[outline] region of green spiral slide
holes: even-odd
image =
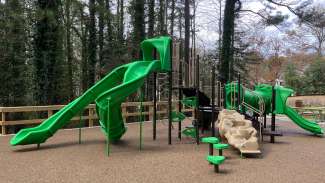
[[[141,47],[143,54],[143,61],[135,61],[131,63],[123,65],[115,69],[89,89],[81,96],[74,100],[52,116],[43,122],[38,126],[21,130],[11,139],[10,144],[13,146],[18,145],[37,144],[44,143],[47,139],[55,134],[57,130],[65,126],[73,117],[79,113],[92,102],[96,102],[96,110],[100,120],[100,124],[106,136],[108,132],[109,139],[114,141],[120,139],[126,131],[126,128],[123,121],[121,109],[121,103],[130,95],[138,90],[142,86],[147,75],[148,75],[152,72],[167,72],[171,70],[170,55],[170,49],[171,39],[168,37],[157,37],[159,38],[147,39],[141,43]],[[153,60],[152,53],[155,48],[159,54],[160,60]]]
[[[271,113],[272,97],[272,86],[265,84],[257,85],[253,91],[244,89],[242,86],[238,87],[238,83],[230,83],[226,85],[226,109],[235,109],[238,105],[237,101],[232,100],[233,96],[238,96],[238,88],[240,88],[241,93],[241,97],[244,101],[255,109],[259,109],[259,103],[262,99],[264,101],[265,109],[265,113]],[[276,94],[275,103],[275,109],[274,114],[284,114],[289,117],[292,121],[300,127],[316,135],[320,135],[324,134],[323,129],[315,122],[310,121],[304,118],[300,115],[292,108],[286,105],[287,98],[293,93],[294,90],[277,85],[274,88]]]

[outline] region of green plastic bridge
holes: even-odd
[[[123,65],[115,69],[89,89],[82,95],[67,105],[59,111],[36,127],[24,129],[20,131],[11,139],[10,143],[12,146],[32,144],[39,144],[43,143],[57,132],[61,128],[65,126],[73,117],[81,112],[91,103],[95,101],[96,103],[96,110],[99,117],[102,130],[109,139],[113,141],[119,140],[126,131],[126,128],[122,117],[121,104],[130,95],[138,90],[143,84],[146,77],[152,72],[167,72],[171,70],[170,53],[171,40],[170,37],[157,37],[159,38],[147,39],[141,43],[141,47],[143,54],[143,61],[135,61],[131,63]],[[160,56],[160,60],[154,60],[152,56],[153,49],[156,49]]]
[[[232,83],[226,84],[226,109],[233,109],[238,107],[238,102],[233,100],[235,94],[236,97],[238,94],[238,88],[240,89],[241,97],[247,104],[256,109],[259,109],[261,100],[263,100],[264,106],[265,106],[264,111],[267,114],[271,113],[272,97],[272,85],[263,84],[255,86],[255,89],[252,91],[244,89],[242,85],[239,88],[238,83]],[[274,114],[284,114],[288,116],[292,121],[300,127],[314,134],[319,135],[325,134],[323,130],[316,122],[309,121],[300,115],[291,107],[286,105],[287,98],[292,95],[293,91],[292,89],[287,88],[277,85],[274,88],[276,94],[275,103],[276,104]]]

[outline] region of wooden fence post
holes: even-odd
[[[88,110],[89,112],[88,116],[89,114],[89,127],[93,127],[93,120],[94,118],[93,113],[93,109],[91,106]]]
[[[52,116],[53,114],[53,110],[48,110],[48,118]]]
[[[151,103],[149,105],[149,121],[152,121],[153,123],[153,117],[154,113],[153,115],[154,111],[154,105],[155,104]]]
[[[127,109],[126,105],[123,105],[126,103],[123,103],[122,106],[122,115],[124,123],[128,122],[127,121],[127,115],[126,117],[127,113]]]
[[[2,117],[2,135],[6,135],[6,131],[5,120],[5,112],[0,113],[3,115],[1,115]]]

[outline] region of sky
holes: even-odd
[[[197,41],[199,46],[204,49],[208,49],[215,48],[216,43],[219,37],[218,32],[219,5],[219,0],[200,0],[197,6],[197,14],[196,19],[198,31],[197,34]],[[293,22],[297,19],[296,15],[292,14],[287,8],[277,6],[273,12],[279,11],[284,15],[288,15],[288,18],[282,26],[279,26],[280,30],[273,26],[263,27],[260,29],[260,33],[272,36],[283,36],[285,31],[294,28],[295,24]],[[239,21],[241,25],[244,29],[248,29],[255,24],[262,19],[258,16],[250,13],[243,12]],[[265,7],[262,3],[263,0],[242,0],[242,9],[248,9],[257,12]],[[313,3],[325,7],[325,0],[315,0]],[[295,0],[291,0],[291,2],[295,3]],[[226,0],[222,0],[223,3]],[[224,4],[221,5],[224,7]],[[223,14],[223,8],[222,11]]]

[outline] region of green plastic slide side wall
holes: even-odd
[[[171,38],[166,36],[162,36],[164,37],[159,37],[145,40],[141,43],[141,47],[143,54],[143,60],[146,61],[150,61],[154,60],[153,57],[153,49],[156,48],[160,58],[161,64],[161,69],[166,72],[171,71],[171,52],[170,48],[171,44]]]
[[[275,85],[276,98],[275,113],[278,114],[284,114],[285,112],[287,98],[293,94],[295,92],[292,89],[283,87],[277,85],[276,87]]]

